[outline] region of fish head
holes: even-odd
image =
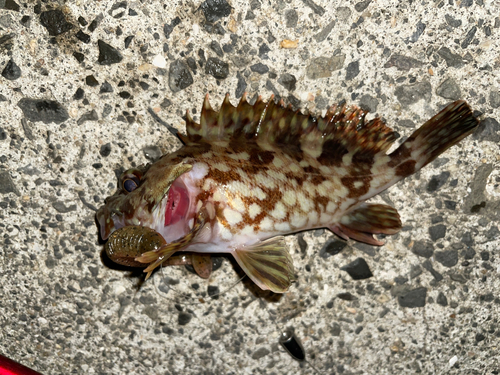
[[[121,228],[134,225],[152,228],[162,235],[167,242],[180,238],[189,232],[189,222],[192,208],[191,195],[182,175],[191,170],[192,166],[187,163],[172,163],[168,157],[164,157],[154,164],[129,169],[122,173],[118,182],[118,188],[115,194],[105,199],[105,204],[97,211],[96,216],[102,240],[106,240],[115,231]]]

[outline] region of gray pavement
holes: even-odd
[[[332,2],[327,0],[245,1],[59,1],[0,0],[0,315],[0,353],[45,374],[305,374],[485,374],[499,374],[500,316],[500,148],[500,2],[483,0],[402,2],[389,0]],[[183,267],[167,267],[142,284],[142,274],[103,262],[94,212],[116,188],[116,172],[152,160],[181,146],[165,125],[184,131],[184,111],[199,115],[204,94],[209,93],[213,107],[218,107],[227,92],[235,105],[245,90],[250,98],[274,95],[303,110],[321,114],[330,104],[344,100],[380,114],[402,139],[452,100],[466,99],[482,120],[479,130],[418,173],[386,191],[374,200],[397,207],[405,226],[380,248],[341,240],[328,231],[316,230],[287,238],[299,279],[283,297],[262,293],[246,279],[238,283],[241,274],[229,258],[215,258],[222,265],[205,281]],[[292,327],[304,346],[308,362],[294,361],[277,342],[285,327]],[[341,268],[360,258],[367,264],[373,276],[357,281]]]

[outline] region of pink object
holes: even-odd
[[[0,375],[41,375],[41,374],[10,359],[4,356],[0,355]]]

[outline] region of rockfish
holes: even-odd
[[[365,120],[366,112],[354,106],[333,105],[323,118],[301,113],[272,100],[265,102],[260,98],[252,105],[247,102],[245,94],[235,108],[226,96],[219,111],[213,111],[206,96],[198,125],[187,113],[186,135],[178,134],[184,146],[174,153],[166,154],[154,163],[125,171],[121,176],[118,191],[97,211],[97,218],[109,257],[117,263],[144,268],[148,275],[157,267],[166,263],[174,253],[187,251],[201,254],[199,258],[201,264],[209,253],[230,253],[248,276],[261,288],[280,293],[287,291],[294,278],[294,269],[283,235],[318,228],[327,228],[344,239],[353,239],[375,245],[383,245],[373,234],[394,234],[400,230],[401,222],[396,209],[386,205],[364,202],[402,179],[413,174],[474,131],[478,123],[466,101],[453,102],[419,128],[395,150],[387,154],[397,135],[379,118]]]

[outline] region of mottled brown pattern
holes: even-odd
[[[341,178],[342,184],[348,188],[349,192],[348,197],[351,198],[358,198],[364,195],[368,192],[370,187],[370,182],[373,176],[359,177],[346,176]],[[361,182],[362,184],[359,188],[355,187],[355,182]]]
[[[232,181],[241,181],[241,176],[233,169],[230,170],[226,172],[220,170],[216,168],[210,168],[207,177],[212,179],[217,182],[223,184]]]
[[[402,146],[397,148],[395,151],[390,154],[390,160],[388,163],[388,167],[395,167],[411,157],[411,153],[412,149],[408,147],[403,146],[404,144]],[[406,142],[410,142],[414,140],[410,137],[411,138],[408,138]]]
[[[242,140],[238,138],[236,138],[230,140],[228,150],[229,153],[239,153],[243,152],[248,151],[248,143],[242,142]]]
[[[275,153],[271,151],[255,150],[254,148],[250,154],[249,162],[257,166],[264,166],[272,162],[275,156],[274,155]]]
[[[332,139],[333,140],[328,140],[323,144],[322,153],[317,159],[322,165],[329,166],[339,166],[342,164],[342,160],[343,156],[349,152],[345,146],[344,146],[340,140]]]
[[[309,174],[320,174],[319,168],[318,170],[317,168],[310,166],[306,166],[308,167],[303,168],[303,172]]]
[[[313,201],[315,204],[315,208],[318,213],[322,211],[324,211],[330,200],[329,198],[324,196],[319,195],[315,195],[317,196],[313,197]]]
[[[397,176],[406,177],[416,172],[415,168],[416,162],[415,160],[409,160],[396,167],[396,174]]]
[[[243,229],[246,225],[250,225],[254,226],[254,230],[258,230],[257,226],[264,218],[268,216],[271,211],[275,208],[276,203],[280,201],[283,196],[283,192],[279,188],[273,189],[267,189],[260,187],[266,195],[266,199],[262,200],[254,197],[241,197],[247,208],[247,212],[243,212],[243,220],[238,225],[239,229]],[[253,220],[248,213],[248,207],[255,203],[260,206],[262,210]]]
[[[246,163],[242,163],[242,164],[240,167],[244,172],[251,175],[255,175],[259,172],[268,170],[268,168],[264,166],[258,166],[251,164]]]
[[[358,151],[353,155],[352,162],[353,163],[357,165],[365,165],[367,169],[371,168],[375,160],[375,155],[368,153],[363,152],[365,151]]]
[[[291,172],[286,172],[285,175],[288,180],[295,180],[297,183],[300,188],[306,179],[306,177],[302,174],[298,174]]]
[[[196,199],[197,203],[199,201],[206,202],[213,194],[213,192],[209,191],[203,191],[203,190],[197,195]]]
[[[324,175],[317,173],[319,174],[312,175],[308,181],[309,181],[313,184],[317,186],[318,185],[327,180],[327,177],[323,176]]]
[[[243,218],[242,222],[244,223],[243,227],[248,225],[253,227],[254,231],[256,232],[260,230],[259,224],[268,214],[268,212],[263,211],[257,215],[252,219],[248,213],[249,212],[245,212],[242,216],[243,216]]]

